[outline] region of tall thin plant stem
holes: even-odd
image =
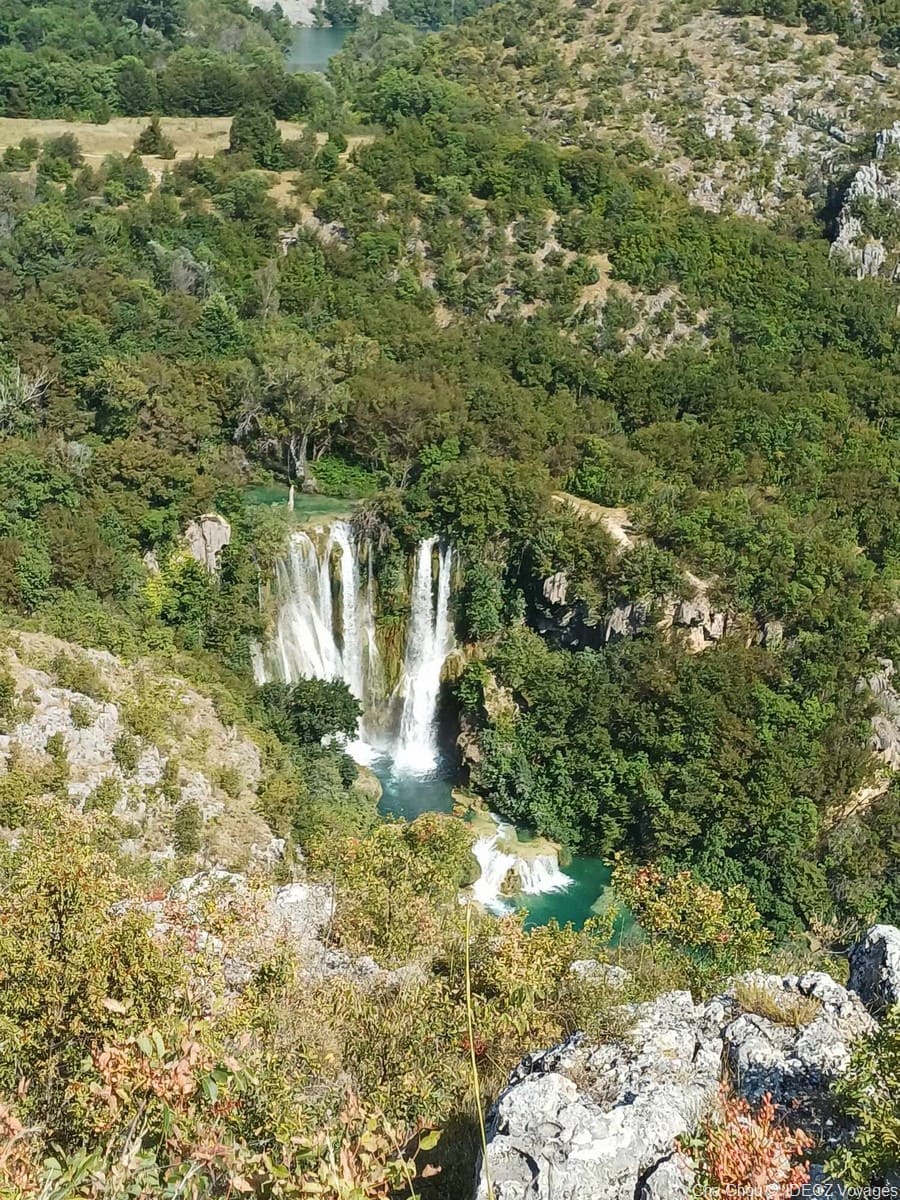
[[[478,1117],[485,1177],[487,1186],[487,1200],[495,1200],[488,1159],[486,1133],[475,1047],[474,1015],[472,998],[470,953],[472,904],[468,903],[466,907],[465,951],[465,990],[468,1037],[470,1055],[473,1091]]]

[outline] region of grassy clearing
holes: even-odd
[[[23,138],[32,137],[42,142],[69,132],[77,138],[88,161],[101,161],[106,155],[130,153],[138,136],[148,123],[149,117],[120,117],[103,124],[58,120],[36,120],[32,118],[0,118],[0,152],[9,146],[20,144]],[[209,156],[228,147],[231,117],[161,117],[160,122],[163,133],[174,143],[177,159],[189,158],[195,155]],[[288,122],[278,122],[284,137],[297,137],[302,130],[302,126]],[[145,165],[163,169],[167,162],[154,156],[144,156]]]

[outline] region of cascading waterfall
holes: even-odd
[[[382,673],[376,638],[372,571],[368,570],[364,587],[361,583],[358,544],[346,522],[334,522],[323,545],[318,545],[304,530],[292,534],[289,555],[275,566],[275,596],[278,607],[275,632],[267,653],[253,663],[256,679],[275,678],[289,683],[301,678],[342,679],[363,706],[364,714],[370,713]],[[335,613],[333,590],[333,566],[338,556],[339,614]],[[366,733],[364,716],[359,738]],[[362,740],[352,748],[362,750]]]
[[[421,542],[417,553],[411,592],[411,607],[401,688],[403,699],[399,732],[394,758],[395,768],[402,773],[423,774],[435,769],[438,759],[436,710],[443,665],[453,646],[453,630],[449,615],[449,606],[452,565],[452,549],[449,545],[439,549],[437,590],[436,600],[433,576],[433,559],[438,540],[433,537]]]
[[[355,542],[351,541],[349,528],[341,521],[332,526],[329,549],[336,545],[340,550],[341,643],[342,676],[350,690],[362,704],[366,700],[363,670],[363,659],[359,616],[359,593],[360,585],[358,561]],[[329,563],[330,552],[323,556],[323,563]]]
[[[473,845],[473,853],[481,867],[481,874],[471,888],[472,898],[491,911],[497,913],[508,912],[515,906],[504,892],[504,885],[511,871],[517,876],[517,890],[526,896],[566,890],[572,882],[561,870],[555,853],[529,854],[527,845],[519,847],[514,827],[492,816],[497,828],[493,831],[478,838]]]
[[[378,743],[394,778],[431,779],[438,765],[437,710],[443,665],[454,644],[450,607],[453,549],[432,537],[420,543],[411,569],[410,608],[401,676],[393,697],[386,697],[385,676],[376,636],[376,594],[371,547],[358,541],[348,523],[336,520],[328,530],[295,531],[288,554],[276,567],[274,585],[277,614],[274,635],[265,651],[254,649],[253,665],[255,680],[279,679],[289,683],[303,677],[344,680],[364,710],[357,739],[346,748],[359,761],[376,761],[381,753],[372,746]],[[473,898],[490,910],[504,913],[514,907],[506,886],[513,871],[515,891],[527,895],[563,891],[571,883],[548,844],[529,846],[518,841],[514,827],[484,813],[487,823],[472,847],[482,872],[470,891]],[[385,716],[400,709],[394,738],[384,727]]]
[[[319,557],[315,543],[305,532],[299,531],[292,535],[289,555],[276,564],[275,589],[278,606],[275,634],[267,656],[267,675],[290,683],[304,676],[325,679],[344,678],[340,650],[334,636],[331,586],[327,556]]]

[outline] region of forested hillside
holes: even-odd
[[[265,13],[242,0],[95,0],[77,5],[60,0],[46,4],[9,0],[0,14],[0,116],[73,117],[102,123],[115,114],[138,115],[160,112],[208,115],[231,114],[244,100],[264,98],[284,118],[305,111],[302,94],[298,97],[284,69],[280,53],[290,40],[290,25],[277,13]]]
[[[430,536],[454,546],[453,615],[459,648],[445,668],[440,706],[463,782],[499,815],[577,852],[617,859],[616,885],[645,927],[646,950],[632,952],[636,999],[670,981],[706,994],[728,974],[766,961],[841,970],[840,957],[871,922],[900,922],[900,701],[890,680],[900,660],[900,286],[889,272],[852,271],[830,250],[843,197],[900,105],[889,5],[865,5],[865,22],[820,7],[617,4],[510,0],[433,34],[384,16],[362,19],[323,80],[284,70],[285,22],[239,2],[11,4],[0,13],[0,117],[3,152],[0,179],[0,599],[6,667],[0,669],[0,817],[9,837],[0,903],[0,1112],[23,1156],[0,1158],[14,1197],[123,1195],[99,1136],[114,1130],[118,1169],[134,1148],[123,1111],[139,1102],[156,1155],[137,1195],[408,1196],[412,1158],[434,1151],[433,1126],[456,1130],[422,1196],[467,1197],[477,1128],[468,1092],[470,1059],[494,1092],[522,1053],[588,1026],[600,1037],[619,1031],[613,998],[572,980],[573,959],[604,956],[608,918],[580,933],[480,917],[464,932],[455,894],[472,874],[469,827],[451,816],[385,824],[346,754],[321,738],[353,736],[359,708],[342,683],[254,684],[253,665],[273,626],[267,591],[294,516],[247,500],[252,489],[278,487],[339,502],[372,549],[379,639],[395,648],[411,618],[407,563]],[[197,806],[180,770],[173,690],[209,692],[221,721],[259,749],[253,776],[214,773],[201,735],[190,747],[220,808]],[[60,1048],[74,999],[108,947],[131,963],[137,926],[216,957],[183,1012],[172,941],[123,984],[115,971],[96,989],[76,1052]],[[117,733],[135,740],[114,773],[124,790],[91,803],[71,788],[64,761],[95,704],[119,706]],[[309,997],[304,955],[269,956],[274,886],[332,888]],[[26,938],[8,930],[56,887],[71,897],[76,956],[57,971],[52,904]],[[237,864],[258,892],[205,907],[179,891],[181,877]],[[184,549],[187,524],[212,511],[231,524],[214,572]],[[143,118],[133,150],[104,156],[96,139],[116,115]],[[268,859],[241,859],[232,811],[279,843]],[[64,729],[34,724],[32,688],[65,692]],[[36,956],[59,1002],[42,1025],[40,998],[20,988]],[[228,148],[213,151],[202,133],[171,118],[228,117]],[[116,654],[112,692],[83,667],[86,650]],[[71,1190],[43,1193],[44,1159],[59,1149]],[[191,1084],[172,1101],[168,1045],[182,1050]],[[870,217],[887,246],[898,227],[889,197]],[[330,1139],[347,1150],[354,1174],[328,1176]],[[109,905],[127,895],[143,916],[123,930]],[[713,59],[717,65],[711,114],[694,106]],[[381,972],[369,991],[356,991],[359,955]],[[21,1054],[5,1048],[6,1030],[37,1030]],[[28,660],[36,635],[72,644]],[[199,1145],[215,1164],[182,1184]],[[160,775],[146,779],[137,765],[155,747]],[[466,1002],[486,1023],[478,1039],[464,1020]],[[45,747],[22,742],[24,726],[48,733]],[[117,1069],[130,1100],[113,1102]]]

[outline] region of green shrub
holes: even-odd
[[[20,768],[10,762],[7,771],[0,775],[0,826],[11,829],[18,829],[24,824],[30,803],[40,795],[43,789],[40,775],[36,777],[33,771]]]
[[[16,686],[14,676],[4,667],[0,672],[0,730],[7,730],[12,725],[16,709]]]
[[[123,731],[117,738],[112,747],[113,759],[125,775],[132,775],[136,771],[140,758],[140,743],[129,731]]]
[[[178,709],[177,701],[171,687],[163,681],[144,676],[138,680],[134,694],[123,701],[121,705],[122,719],[131,733],[142,739],[158,743],[169,733],[173,732],[174,719]]]
[[[58,687],[80,693],[100,702],[109,701],[109,692],[98,670],[89,658],[83,654],[60,651],[53,659],[50,665],[50,673]]]
[[[176,805],[181,797],[181,790],[179,781],[180,773],[180,767],[178,761],[174,756],[170,755],[165,762],[158,787],[161,794],[170,804]]]
[[[71,705],[70,712],[70,716],[74,727],[78,730],[82,730],[90,727],[93,723],[94,717],[91,707],[86,703],[82,701],[76,701]]]
[[[900,1006],[896,1006],[884,1019],[875,1033],[857,1045],[848,1070],[836,1083],[834,1090],[844,1115],[849,1119],[855,1130],[849,1145],[835,1152],[827,1164],[828,1173],[844,1183],[865,1188],[900,1168],[900,1023]]]
[[[181,856],[188,856],[196,853],[201,848],[201,833],[203,825],[202,813],[196,803],[192,801],[188,801],[179,805],[176,811],[173,826],[173,840],[176,852]]]
[[[216,775],[216,781],[219,787],[232,799],[237,799],[245,787],[245,780],[242,772],[235,766],[220,767]]]
[[[84,805],[84,812],[92,812],[96,811],[109,814],[122,797],[122,784],[114,775],[108,775],[101,780],[86,798]]]
[[[27,170],[37,158],[40,151],[39,141],[31,137],[26,137],[16,146],[10,146],[5,149],[2,159],[3,168],[13,171]]]
[[[136,140],[134,148],[138,154],[157,156],[164,159],[173,159],[175,155],[175,148],[173,142],[162,132],[159,117],[153,116],[149,125],[144,128]]]
[[[384,481],[380,475],[330,455],[325,455],[314,464],[314,475],[320,491],[326,495],[348,499],[360,499],[374,495]]]

